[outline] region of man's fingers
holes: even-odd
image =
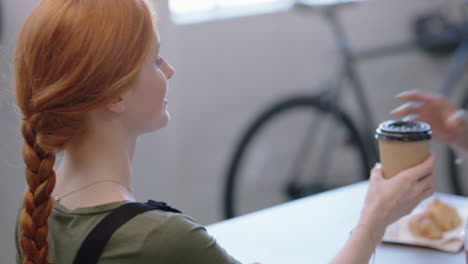
[[[433,95],[429,95],[419,91],[414,90],[410,91],[406,91],[398,94],[396,97],[397,98],[404,101],[416,101],[427,102],[433,99]]]
[[[397,108],[391,111],[390,113],[391,115],[397,117],[401,117],[399,118],[409,115],[414,115],[419,113],[421,108],[423,104],[419,102],[406,102]]]
[[[461,126],[465,119],[466,119],[467,115],[465,110],[459,109],[461,110],[458,110],[447,119],[446,124],[449,129],[455,129],[460,126]]]

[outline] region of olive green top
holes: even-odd
[[[205,228],[186,215],[158,210],[151,210],[136,216],[117,229],[108,242],[98,264],[135,264],[155,263],[168,264],[196,263],[211,264],[240,263],[227,254],[225,250],[218,245],[215,239],[208,234]],[[121,201],[101,205],[70,210],[55,202],[49,220],[49,232],[48,236],[49,250],[49,262],[56,264],[72,264],[76,253],[87,235],[98,223],[114,209],[129,201]],[[22,263],[23,254],[18,243],[20,227],[17,223],[16,233],[17,263]]]

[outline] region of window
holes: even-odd
[[[172,19],[175,23],[184,24],[200,22],[210,20],[219,19],[263,13],[271,12],[283,9],[291,6],[291,0],[169,0],[169,7]]]

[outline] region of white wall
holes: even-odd
[[[204,224],[220,220],[220,202],[222,178],[228,157],[239,132],[259,109],[281,95],[314,87],[331,72],[335,58],[330,47],[331,42],[330,33],[321,19],[312,15],[301,15],[291,11],[190,25],[179,26],[171,24],[168,18],[167,2],[158,2],[161,17],[162,53],[176,69],[177,73],[171,82],[169,106],[173,119],[169,127],[157,133],[143,137],[139,142],[135,162],[135,187],[141,200],[150,198],[168,201]],[[0,71],[3,77],[0,83],[0,150],[1,199],[0,254],[3,258],[1,263],[14,263],[13,231],[15,218],[25,185],[21,155],[21,139],[17,120],[12,107],[10,68],[12,49],[17,30],[28,12],[38,0],[4,0],[5,29],[1,49]],[[410,88],[433,90],[437,86],[445,61],[437,61],[416,52],[386,59],[365,63],[360,67],[373,102],[372,106],[380,120],[385,119],[387,112],[397,103],[391,97],[397,92]],[[343,11],[343,16],[348,30],[356,46],[364,47],[402,41],[410,38],[409,21],[413,14],[427,7],[428,0],[375,0]]]

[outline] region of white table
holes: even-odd
[[[347,239],[352,228],[357,222],[367,187],[367,182],[362,182],[274,207],[207,226],[208,230],[229,253],[243,263],[260,262],[264,264],[274,264],[327,263],[338,251]],[[464,252],[455,253],[446,253],[430,249],[383,243],[377,248],[375,262],[377,264],[402,264],[406,263],[417,264],[438,264],[465,263]],[[437,193],[435,194],[456,207],[468,207],[468,198],[445,194]]]

